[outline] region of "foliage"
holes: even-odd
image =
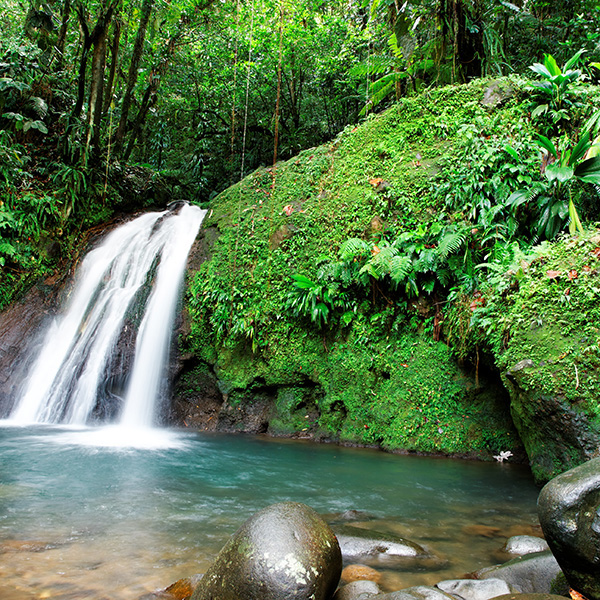
[[[584,233],[575,204],[574,196],[579,192],[575,187],[578,182],[596,184],[600,184],[600,158],[596,156],[589,158],[585,157],[592,147],[590,132],[586,131],[574,147],[564,147],[568,140],[563,141],[563,147],[560,152],[551,140],[538,134],[537,144],[547,152],[542,161],[542,172],[545,178],[536,180],[530,188],[518,190],[511,195],[507,203],[514,207],[536,200],[538,213],[537,220],[537,235],[551,240],[569,221],[569,231],[573,234],[577,230]]]
[[[342,324],[347,324],[351,321],[353,313],[356,309],[356,305],[351,303],[346,292],[340,290],[338,285],[334,282],[315,282],[302,275],[293,275],[294,287],[289,290],[286,306],[294,316],[308,317],[317,328],[321,329],[331,321],[334,313],[343,311],[341,318]]]
[[[582,70],[571,68],[576,66],[585,50],[579,50],[560,68],[551,54],[545,54],[543,63],[535,63],[529,68],[541,77],[543,81],[533,83],[532,87],[537,93],[537,103],[532,111],[532,117],[537,120],[538,125],[543,133],[549,134],[566,130],[566,125],[576,117],[576,109],[582,107],[581,103],[573,93],[573,88],[582,76]]]

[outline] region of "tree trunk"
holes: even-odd
[[[71,9],[71,0],[65,0],[63,7],[60,30],[56,45],[57,58],[56,69],[57,71],[61,71],[63,67],[66,38]]]
[[[124,138],[127,128],[127,123],[133,96],[133,92],[137,79],[139,66],[143,52],[144,43],[147,27],[153,8],[155,0],[143,0],[140,16],[140,22],[136,36],[128,76],[127,85],[121,108],[121,115],[118,128],[115,137],[115,154],[119,155],[122,151]]]
[[[115,18],[113,25],[114,30],[113,34],[113,38],[111,46],[111,61],[108,79],[106,85],[106,90],[103,111],[103,115],[107,114],[112,102],[112,98],[114,82],[118,63],[119,53],[119,46],[121,31],[121,19]]]
[[[105,27],[97,32],[97,37],[94,41],[94,48],[92,57],[91,80],[87,122],[88,126],[86,145],[86,153],[90,150],[90,145],[95,149],[99,148],[100,132],[100,128],[102,115],[104,84],[104,75],[106,63],[106,38],[107,28]]]

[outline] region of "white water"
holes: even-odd
[[[40,353],[26,382],[23,393],[11,416],[11,421],[18,424],[47,423],[86,424],[99,400],[99,391],[111,375],[106,370],[119,339],[137,318],[135,304],[146,292],[145,287],[152,284],[152,290],[145,304],[135,344],[135,357],[121,416],[121,423],[130,427],[149,427],[152,423],[156,404],[168,362],[168,352],[179,293],[189,251],[206,212],[194,206],[185,205],[177,212],[148,213],[129,222],[109,234],[100,246],[90,252],[83,261],[70,303],[64,314],[54,319],[45,337]]]

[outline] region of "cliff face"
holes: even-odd
[[[407,231],[428,230],[445,206],[432,200],[431,189],[443,162],[452,156],[462,126],[478,122],[501,131],[522,114],[518,87],[494,84],[506,93],[492,101],[489,81],[466,86],[449,87],[406,99],[385,113],[371,118],[362,126],[343,131],[333,143],[303,152],[296,159],[257,171],[213,200],[201,234],[203,263],[190,274],[186,302],[190,327],[180,338],[185,363],[175,387],[176,417],[185,423],[209,429],[259,431],[377,446],[396,451],[426,452],[487,457],[504,450],[523,457],[521,442],[510,417],[509,398],[494,367],[461,366],[441,333],[446,301],[436,293],[437,285],[432,280],[429,293],[407,294],[404,285],[397,289],[374,275],[367,286],[331,276],[343,243],[352,238],[371,243],[373,257],[387,245],[386,240]],[[311,287],[312,299],[298,300],[296,281]]]
[[[600,454],[600,230],[590,229],[584,236],[565,236],[552,243],[539,246],[521,260],[519,273],[508,273],[504,276],[516,281],[508,293],[491,295],[486,311],[499,325],[490,336],[489,342],[494,348],[496,362],[503,373],[503,380],[511,396],[511,410],[515,424],[524,442],[536,479],[545,481]]]
[[[518,81],[481,82],[445,88],[403,100],[390,110],[340,134],[331,144],[304,152],[292,161],[258,171],[214,199],[201,236],[203,263],[190,274],[186,303],[190,327],[180,339],[186,361],[175,388],[178,419],[207,429],[264,432],[377,446],[392,450],[490,457],[506,450],[530,462],[536,479],[541,482],[595,455],[599,446],[598,401],[600,394],[596,266],[599,261],[594,231],[585,239],[562,239],[531,251],[528,260],[515,251],[519,271],[496,274],[512,280],[503,286],[492,278],[479,278],[479,290],[459,294],[430,281],[415,294],[407,293],[409,285],[395,287],[366,265],[354,280],[349,274],[353,264],[340,258],[348,239],[371,244],[371,256],[386,250],[389,240],[433,229],[448,208],[434,188],[444,184],[444,165],[451,161],[464,136],[475,129],[474,150],[481,140],[498,139],[497,147],[534,133],[528,119],[526,87]],[[481,172],[481,184],[486,186],[487,166],[470,161],[463,173]],[[553,254],[581,258],[554,264]],[[311,288],[299,303],[297,287]],[[360,276],[370,275],[370,284],[360,287]],[[447,213],[450,222],[465,215]],[[467,261],[468,245],[459,259]],[[559,269],[558,277],[545,274]]]

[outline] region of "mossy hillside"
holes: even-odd
[[[583,235],[561,237],[557,242],[536,247],[528,255],[519,257],[515,267],[499,275],[507,281],[507,286],[490,286],[487,306],[477,309],[475,322],[488,322],[488,339],[498,365],[505,374],[506,387],[511,391],[513,417],[526,446],[534,474],[542,482],[596,455],[600,446],[600,295],[600,229],[590,229]],[[494,294],[494,289],[505,289],[501,294]]]
[[[347,238],[380,239],[436,220],[444,207],[432,199],[432,182],[441,161],[452,156],[461,126],[476,120],[503,136],[524,116],[518,82],[514,82],[514,95],[505,105],[492,112],[481,103],[488,82],[479,81],[469,85],[448,87],[403,100],[384,114],[371,117],[361,127],[349,128],[330,144],[303,152],[295,159],[254,173],[216,198],[202,228],[220,232],[211,250],[211,256],[191,278],[187,305],[192,319],[191,334],[185,342],[186,349],[213,366],[223,389],[234,400],[237,393],[255,386],[319,386],[317,429],[347,441],[383,445],[389,448],[464,453],[510,449],[514,434],[506,414],[490,418],[470,390],[468,378],[460,374],[445,345],[431,341],[431,331],[422,333],[423,318],[396,298],[378,294],[375,287],[370,298],[359,297],[349,324],[333,322],[322,332],[293,316],[285,304],[294,273],[314,277],[321,260],[336,260],[339,247]],[[415,346],[410,354],[402,350],[407,339]]]

